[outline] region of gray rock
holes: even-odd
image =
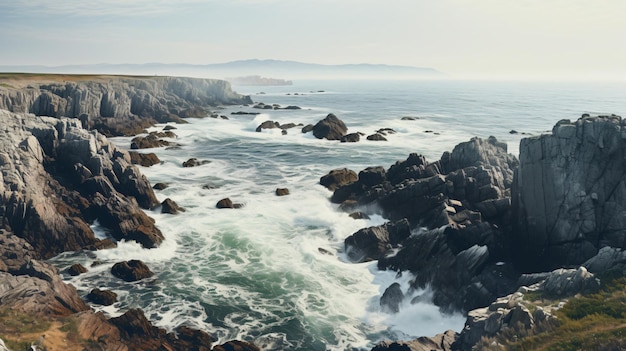
[[[558,269],[549,273],[542,285],[542,289],[547,296],[557,298],[573,296],[579,293],[587,293],[596,292],[600,286],[600,282],[593,274],[588,272],[586,268],[581,266],[577,269]]]
[[[516,245],[518,249],[517,262],[528,270],[549,270],[567,265],[578,265],[595,256],[600,248],[606,246],[622,248],[626,240],[626,205],[623,201],[626,197],[626,164],[616,161],[626,158],[626,124],[620,117],[614,116],[584,117],[572,123],[568,120],[559,121],[553,128],[551,134],[523,139],[520,144],[520,164],[512,192],[513,200]]]
[[[186,123],[180,117],[203,117],[207,115],[203,107],[222,104],[243,104],[252,102],[249,96],[243,96],[233,92],[229,83],[221,80],[171,77],[127,77],[101,76],[85,81],[49,83],[31,83],[31,88],[8,88],[0,90],[0,109],[16,112],[27,112],[42,116],[79,118],[84,126],[89,129],[97,129],[105,135],[134,135],[156,122],[173,122]]]
[[[345,251],[349,259],[355,262],[360,262],[381,259],[391,248],[395,247],[411,235],[409,224],[405,219],[394,222],[389,222],[383,225],[361,229],[344,240]]]

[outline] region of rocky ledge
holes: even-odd
[[[221,80],[175,77],[107,76],[79,75],[50,75],[5,73],[0,75],[0,109],[18,113],[31,113],[38,116],[67,117],[79,118],[86,129],[96,129],[107,136],[134,135],[140,133],[147,127],[157,122],[173,122],[184,123],[183,117],[208,117],[207,107],[228,104],[241,104],[252,103],[251,97],[240,95],[232,91],[229,83]]]
[[[623,205],[626,198],[626,167],[622,161],[626,156],[626,122],[616,115],[592,117],[584,115],[576,121],[563,120],[557,123],[550,134],[527,138],[521,141],[519,161],[507,152],[506,145],[491,137],[487,140],[476,138],[456,146],[453,151],[444,153],[440,160],[430,163],[416,153],[386,169],[380,166],[370,167],[358,173],[345,169],[334,170],[320,179],[320,183],[334,191],[331,200],[347,211],[359,211],[366,214],[379,213],[391,221],[384,225],[362,229],[345,240],[345,251],[352,261],[378,260],[378,269],[412,272],[415,277],[408,292],[402,291],[397,284],[390,286],[381,299],[382,308],[393,312],[418,289],[428,286],[434,290],[433,302],[445,311],[462,311],[469,314],[466,327],[453,344],[441,337],[408,343],[382,344],[375,349],[421,350],[439,339],[442,345],[428,349],[454,349],[469,350],[497,334],[532,330],[535,322],[551,318],[547,311],[529,313],[529,308],[517,303],[519,295],[534,289],[566,299],[575,294],[597,290],[597,276],[605,273],[626,275],[626,210]]]

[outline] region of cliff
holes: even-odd
[[[0,109],[18,113],[31,113],[38,116],[67,117],[79,118],[86,129],[96,129],[107,136],[132,135],[139,133],[146,127],[156,122],[175,122],[184,123],[184,117],[203,117],[208,115],[207,107],[228,104],[243,104],[252,102],[249,96],[243,96],[232,91],[229,83],[221,80],[174,77],[108,76],[74,75],[41,75],[33,74],[5,73],[0,75]]]
[[[595,255],[602,247],[626,248],[626,161],[626,122],[615,115],[599,117],[585,116],[574,122],[563,120],[557,123],[550,134],[523,139],[520,144],[520,166],[516,173],[513,195],[515,225],[516,263],[525,270],[539,271],[581,264]]]

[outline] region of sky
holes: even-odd
[[[626,1],[622,0],[217,0],[52,0],[2,0],[0,6],[0,65],[43,65],[50,66],[105,63],[176,63],[207,64],[249,59],[274,59],[326,64],[366,63],[430,67],[455,77],[562,77],[626,79]]]

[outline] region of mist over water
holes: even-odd
[[[407,293],[411,275],[377,271],[375,262],[358,264],[348,263],[342,252],[344,239],[361,228],[386,222],[376,214],[369,220],[354,220],[328,201],[331,193],[319,184],[319,178],[335,168],[346,167],[358,171],[369,166],[388,166],[414,152],[423,154],[432,162],[459,143],[474,136],[487,137],[492,135],[509,144],[509,152],[517,154],[520,138],[548,131],[560,118],[576,119],[583,113],[626,113],[626,86],[615,83],[604,84],[422,81],[357,81],[308,81],[282,87],[234,87],[237,92],[250,94],[255,102],[300,106],[303,110],[260,110],[249,107],[228,107],[215,112],[230,119],[189,119],[190,124],[176,125],[177,139],[169,139],[181,148],[142,150],[156,153],[163,163],[142,170],[152,183],[165,182],[170,187],[156,193],[160,201],[170,197],[187,211],[178,215],[159,214],[159,209],[148,212],[167,238],[159,248],[147,250],[134,243],[121,242],[116,249],[81,253],[66,253],[53,260],[61,269],[78,262],[91,269],[86,275],[66,278],[85,296],[92,288],[110,289],[118,293],[119,302],[110,307],[94,307],[114,316],[139,306],[156,325],[170,329],[182,324],[203,329],[224,341],[238,339],[253,341],[266,350],[366,350],[382,339],[408,339],[463,328],[464,318],[459,315],[443,315],[429,302],[411,305],[407,300],[395,316],[379,310],[379,298],[387,287],[396,280]],[[388,142],[342,143],[316,139],[294,127],[284,136],[278,129],[255,132],[256,127],[266,119],[286,123],[313,124],[332,112],[345,122],[351,132],[360,131],[368,135],[380,128],[392,128],[398,133],[388,135]],[[108,273],[115,261],[141,259],[156,273],[154,278],[134,283],[124,283]],[[217,209],[214,204],[226,197],[245,205],[241,210]],[[182,168],[182,163],[192,157],[211,163],[191,168]],[[128,149],[131,138],[113,138],[117,145]],[[289,188],[290,196],[276,197],[275,188]],[[259,115],[230,115],[237,111],[264,112]],[[432,292],[410,292],[411,297]],[[95,224],[99,236],[107,234]],[[405,116],[420,118],[415,120],[400,120]]]

